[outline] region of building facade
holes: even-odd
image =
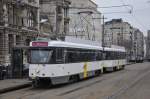
[[[124,23],[122,19],[113,19],[113,20],[106,22],[105,21],[105,25],[104,28],[105,26],[105,31],[104,35],[105,35],[104,41],[105,45],[109,47],[109,46],[114,45],[127,46],[127,44],[125,43],[131,42],[131,38],[133,30],[131,25],[129,23],[125,22]],[[122,42],[123,41],[125,42]]]
[[[136,60],[140,60],[144,58],[144,38],[143,34],[139,29],[135,28],[134,28],[127,22],[125,22],[121,19],[112,19],[111,21],[105,22],[104,37],[104,45],[108,47],[111,47],[113,45],[124,46],[126,48],[127,52],[127,57],[128,61]]]
[[[97,41],[101,43],[102,41],[102,36],[101,19],[102,21],[101,16],[101,14],[97,9],[98,6],[91,0],[71,0],[71,3],[69,13],[70,18],[69,31],[69,36],[71,36],[84,39],[86,40]]]
[[[144,60],[144,35],[143,34],[139,29],[135,28],[133,30],[133,34],[132,38],[133,40],[132,45],[132,49],[130,55],[131,56],[130,61],[135,61],[139,62]]]
[[[71,2],[69,1],[71,0],[40,0],[40,30],[41,30],[40,32],[49,34],[50,36],[50,38],[54,38],[55,39],[61,37],[63,37],[67,35],[69,31],[69,6]]]
[[[34,38],[37,36],[39,28],[39,22],[38,18],[39,12],[39,1],[37,0],[0,0],[0,64],[6,65],[10,65],[11,61],[11,54],[12,48],[16,46],[20,46],[29,45],[29,42]]]
[[[148,30],[146,40],[146,59],[150,60],[150,49],[149,51],[150,47],[150,30]]]
[[[125,22],[121,19],[112,19],[111,21],[105,22],[104,28],[105,26],[104,33],[104,45],[108,47],[112,47],[110,46],[113,45],[124,46],[126,48],[127,52],[128,60],[130,57],[129,58],[132,47],[131,43],[132,43],[133,27],[127,22]]]

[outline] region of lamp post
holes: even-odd
[[[38,35],[37,40],[39,39],[39,35],[41,34],[41,24],[43,24],[47,22],[49,20],[47,19],[43,19],[38,23],[40,24],[39,27]]]
[[[105,47],[105,41],[104,43],[105,33],[105,19],[107,19],[106,16],[105,18],[103,14],[102,18],[92,18],[95,19],[102,19],[103,22],[101,23],[103,24],[102,27],[102,47]]]

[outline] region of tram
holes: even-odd
[[[71,82],[77,81],[81,79],[86,79],[86,78],[99,75],[105,71],[112,71],[122,69],[126,64],[126,53],[125,49],[109,48],[105,48],[98,46],[91,45],[85,44],[80,44],[62,41],[34,41],[30,43],[30,45],[28,58],[29,64],[29,76],[32,81],[34,86],[38,86],[41,82],[46,81],[51,85],[61,84]]]

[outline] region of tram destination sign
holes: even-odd
[[[32,46],[35,47],[44,47],[48,46],[48,42],[32,42]]]

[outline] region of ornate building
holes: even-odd
[[[101,23],[102,17],[101,19],[101,14],[98,10],[98,5],[94,2],[91,0],[71,0],[71,3],[69,12],[70,18],[69,31],[69,35],[74,37],[81,38],[87,40],[96,41],[100,43],[102,42],[102,27]]]
[[[11,61],[11,54],[12,48],[16,46],[20,46],[29,45],[29,42],[38,35],[39,26],[38,22],[39,24],[39,1],[37,0],[0,0],[0,64],[7,65],[9,65]]]
[[[40,28],[42,33],[46,33],[49,34],[51,39],[56,39],[65,37],[68,34],[69,30],[69,6],[71,2],[69,1],[71,0],[40,0],[40,18],[41,24]]]

